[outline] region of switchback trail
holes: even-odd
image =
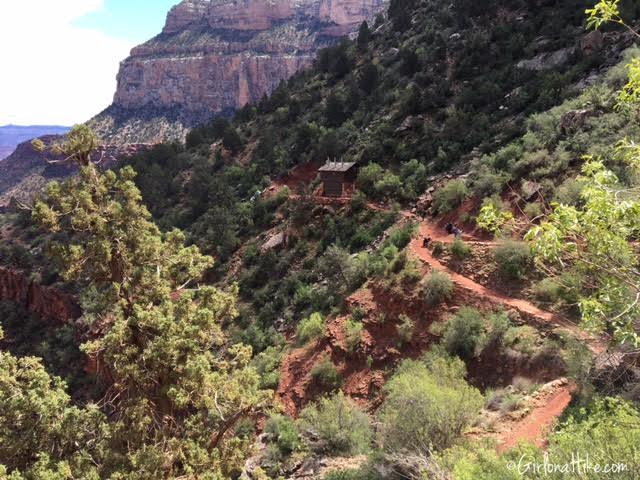
[[[606,352],[606,344],[585,332],[572,322],[559,315],[542,310],[528,301],[505,296],[493,291],[469,278],[451,270],[434,257],[429,250],[422,245],[422,239],[429,237],[434,241],[439,241],[446,243],[451,241],[451,236],[447,236],[445,232],[440,232],[437,227],[426,222],[419,222],[419,234],[414,237],[410,244],[410,248],[414,255],[433,269],[447,273],[458,286],[477,294],[490,301],[497,304],[507,306],[556,327],[563,328],[577,338],[583,341],[596,356]],[[488,242],[475,242],[479,244],[485,244]]]

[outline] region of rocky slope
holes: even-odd
[[[96,117],[91,123],[109,143],[151,142],[183,138],[188,128],[209,119],[213,114],[228,112],[259,99],[301,68],[310,65],[318,49],[337,42],[340,37],[355,31],[363,20],[369,20],[386,7],[387,0],[247,0],[240,2],[225,0],[183,0],[169,12],[164,29],[160,35],[133,49],[129,58],[122,62],[113,105]]]

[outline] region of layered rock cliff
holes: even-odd
[[[10,269],[6,267],[0,267],[0,299],[14,301],[46,320],[58,323],[71,323],[81,316],[81,311],[76,301],[71,295],[62,292],[52,287],[43,286],[29,279],[28,273]]]
[[[93,125],[106,141],[119,143],[148,142],[182,138],[189,127],[207,120],[214,114],[231,111],[270,93],[280,82],[311,63],[317,50],[334,43],[341,37],[355,31],[363,20],[369,20],[385,8],[387,0],[244,0],[239,2],[227,0],[184,0],[169,11],[164,29],[160,35],[133,49],[129,58],[122,62],[113,105],[93,120]]]

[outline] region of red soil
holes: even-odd
[[[427,248],[422,247],[422,238],[430,237],[435,241],[441,241],[445,243],[452,241],[452,236],[446,235],[445,231],[432,223],[422,222],[419,228],[419,235],[412,240],[410,248],[414,255],[434,269],[447,273],[457,285],[481,296],[494,304],[510,307],[535,319],[569,331],[574,336],[584,341],[594,354],[598,355],[606,351],[606,344],[600,340],[593,337],[584,332],[573,323],[559,315],[542,310],[526,300],[512,298],[497,293],[474,281],[449,269],[436,259]]]
[[[521,442],[528,443],[532,443],[538,447],[545,447],[547,436],[552,429],[555,423],[565,410],[571,401],[574,388],[572,385],[566,385],[559,388],[543,399],[531,412],[531,413],[515,424],[511,430],[502,435],[499,439],[498,451],[501,453],[513,448]]]
[[[294,168],[286,175],[274,181],[271,186],[267,190],[267,194],[275,194],[285,186],[289,188],[292,193],[301,193],[302,187],[308,185],[315,179],[318,174],[319,165],[313,162],[310,162],[305,164],[299,165]]]
[[[587,334],[566,318],[540,309],[528,301],[502,295],[446,267],[422,245],[422,239],[428,237],[434,241],[449,243],[454,239],[444,231],[444,224],[455,219],[446,217],[437,222],[426,220],[420,221],[419,234],[410,243],[409,250],[430,269],[446,272],[455,284],[455,295],[448,304],[439,306],[435,311],[424,311],[423,303],[403,296],[401,292],[390,293],[376,285],[359,291],[347,300],[347,310],[353,311],[356,307],[364,312],[362,341],[354,352],[346,352],[344,337],[344,325],[349,315],[337,317],[328,322],[326,336],[304,347],[292,350],[284,358],[281,369],[281,378],[277,394],[288,414],[295,417],[303,406],[323,393],[310,374],[313,367],[325,353],[330,357],[344,381],[342,388],[345,393],[369,410],[374,410],[381,402],[381,392],[387,368],[403,358],[417,358],[435,340],[429,332],[429,324],[443,320],[460,305],[467,305],[486,310],[506,307],[519,313],[526,322],[542,329],[564,330],[583,341],[597,355],[606,351],[606,343]],[[531,413],[510,427],[499,440],[500,451],[508,450],[520,441],[530,441],[541,445],[548,430],[570,402],[572,387],[565,385],[537,401]],[[400,346],[397,334],[398,317],[402,312],[416,322],[414,339],[407,345]],[[472,233],[463,235],[465,242],[486,245],[496,244],[470,229]],[[507,377],[515,375],[519,366],[512,366],[511,371],[506,367],[502,373]],[[551,367],[545,372],[540,372],[539,378],[545,378],[555,373]],[[378,211],[389,210],[380,205],[368,204],[369,208]],[[415,216],[408,212],[401,212],[404,217],[416,220]],[[469,370],[477,370],[480,377],[482,365],[475,365]],[[301,173],[291,178],[308,177],[309,173]],[[387,318],[383,321],[376,320],[381,313]],[[288,179],[282,182],[290,186],[292,180]],[[303,172],[310,172],[312,167],[307,166]],[[496,367],[487,364],[484,368]]]

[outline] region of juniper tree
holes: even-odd
[[[75,281],[92,301],[86,305],[85,320],[95,322],[102,334],[82,346],[83,350],[95,358],[109,384],[107,393],[100,403],[109,420],[111,434],[107,469],[119,472],[112,478],[172,478],[184,476],[217,479],[227,478],[239,469],[249,446],[248,441],[235,438],[232,431],[238,421],[268,404],[271,393],[260,389],[258,374],[250,365],[251,347],[229,344],[221,326],[235,317],[237,289],[221,290],[211,287],[192,288],[213,261],[193,246],[185,247],[183,234],[176,230],[163,234],[152,221],[134,181],[135,172],[127,166],[119,172],[101,172],[90,160],[87,143],[78,142],[74,148],[67,141],[66,155],[80,165],[79,175],[64,182],[49,184],[43,197],[36,202],[32,218],[53,236],[49,249],[65,279]],[[135,472],[134,477],[121,472]]]

